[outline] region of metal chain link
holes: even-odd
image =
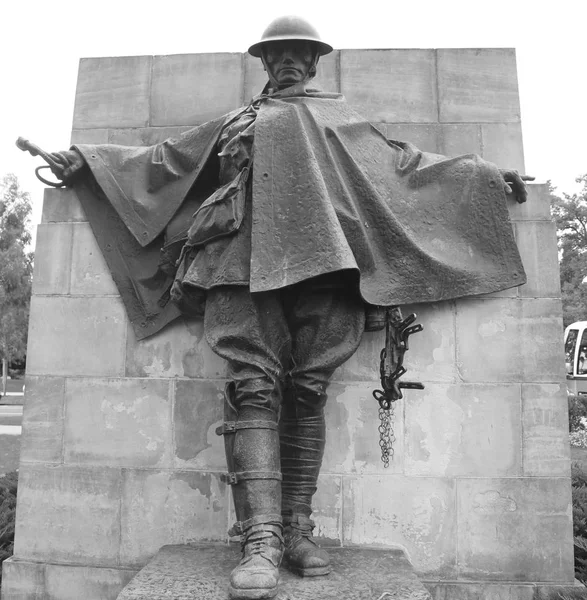
[[[403,363],[404,354],[408,349],[408,336],[423,330],[421,324],[413,325],[417,315],[412,314],[404,319],[398,306],[386,308],[385,324],[386,334],[385,346],[380,353],[380,374],[382,390],[373,390],[373,395],[379,404],[379,414],[380,424],[378,428],[380,436],[381,459],[386,469],[394,455],[393,444],[396,440],[393,428],[394,409],[393,404],[398,400],[403,398],[402,389],[424,389],[423,383],[415,382],[407,382],[399,380],[406,372]]]
[[[379,444],[381,449],[381,459],[385,468],[389,468],[390,459],[393,459],[394,453],[393,444],[396,440],[393,428],[394,409],[392,404],[389,409],[379,408],[379,414],[380,424],[378,428],[380,436]]]

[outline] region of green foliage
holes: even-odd
[[[13,549],[15,526],[15,517],[17,486],[17,473],[13,472],[0,479],[0,583],[1,581],[1,563],[13,554]]]
[[[558,196],[550,184],[551,206],[551,212],[557,227],[559,243],[559,251],[563,308],[563,318],[565,327],[574,321],[587,320],[587,282],[583,283],[587,275],[587,173],[575,180],[583,185],[580,192],[572,195],[564,193],[562,197]]]
[[[587,475],[578,463],[572,464],[572,493],[573,515],[574,550],[575,556],[575,577],[583,583],[587,583]]]
[[[16,176],[8,174],[0,182],[0,358],[9,361],[23,358],[26,353],[26,345],[31,287],[33,254],[27,251],[27,246],[32,238],[27,228],[31,211],[31,207],[29,194],[21,190]]]
[[[587,395],[582,394],[580,395],[568,395],[569,421],[569,432],[582,431],[586,429],[582,419],[587,418]]]

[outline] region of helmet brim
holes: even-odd
[[[257,58],[262,58],[262,49],[264,45],[276,41],[286,41],[290,40],[301,41],[306,41],[314,43],[318,48],[318,55],[323,56],[332,52],[333,51],[333,47],[321,41],[315,39],[299,37],[299,36],[286,37],[282,36],[276,36],[274,39],[268,38],[249,47],[248,52],[251,55]]]

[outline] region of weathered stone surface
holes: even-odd
[[[84,597],[90,600],[114,600],[127,583],[133,578],[137,571],[124,568],[110,568],[29,562],[12,557],[3,562],[2,593],[3,600],[79,600]]]
[[[424,581],[424,585],[431,593],[433,600],[563,600],[587,599],[587,589],[577,581],[573,584],[545,584],[487,583],[459,582],[432,582]]]
[[[560,600],[564,598],[564,600],[583,600],[587,599],[587,588],[577,580],[575,580],[574,584],[562,585],[539,585],[535,586],[533,600]]]
[[[220,474],[189,471],[125,470],[123,474],[122,514],[120,555],[123,565],[143,565],[155,554],[162,544],[227,539],[229,490],[227,485],[221,481]]]
[[[446,123],[439,126],[440,131],[438,151],[439,153],[449,157],[472,153],[479,155],[483,155],[482,148],[480,126],[477,124],[459,123],[455,124],[448,124]]]
[[[456,548],[455,479],[441,478],[364,475],[361,479],[343,475],[343,544],[381,545],[404,548],[410,557],[417,572],[443,578],[456,578]]]
[[[512,199],[508,201],[508,206],[511,219],[515,221],[534,220],[551,220],[550,207],[550,197],[547,184],[534,184],[530,183],[528,186],[528,201],[520,205]]]
[[[537,384],[527,383],[522,385],[523,451],[523,460],[524,474],[534,476],[559,476],[568,477],[570,473],[570,450],[568,438],[568,405],[565,384]]]
[[[32,375],[119,376],[124,374],[124,353],[126,341],[126,316],[120,299],[115,297],[48,297],[32,296],[29,329],[29,338],[36,341],[28,347],[27,362],[27,373]]]
[[[263,67],[261,60],[252,56],[245,52],[243,56],[244,64],[244,85],[243,104],[250,102],[253,97],[261,93],[268,81],[268,77]]]
[[[173,419],[174,431],[174,463],[176,467],[194,469],[213,469],[224,470],[226,466],[224,451],[224,442],[222,436],[216,435],[216,428],[223,423],[224,390],[225,384],[224,380],[210,380],[176,379],[175,387]]]
[[[524,297],[548,297],[559,298],[561,293],[557,247],[557,239],[555,223],[548,221],[528,221],[515,223],[515,230],[516,240],[527,276],[528,282],[519,288],[519,296]]]
[[[179,319],[156,335],[137,342],[131,327],[128,328],[126,358],[126,375],[136,377],[181,377],[217,379],[226,377],[226,362],[211,351],[205,338],[202,319]]]
[[[449,385],[430,383],[424,391],[413,390],[405,402],[405,473],[409,475],[449,476],[475,476],[481,473],[485,476],[520,476],[522,471],[521,453],[521,404],[519,384],[467,384]]]
[[[49,559],[56,562],[113,566],[117,564],[120,541],[120,518],[121,472],[117,469],[21,464],[19,479],[17,515],[14,553],[16,557],[44,562]]]
[[[108,143],[121,145],[142,146],[148,146],[160,143],[170,138],[177,138],[184,132],[190,129],[190,126],[179,126],[175,127],[159,127],[139,128],[113,129],[109,130],[108,137]]]
[[[551,299],[495,299],[465,299],[457,301],[457,358],[460,374],[465,382],[519,382],[523,381],[546,382],[560,382],[564,377],[564,364],[561,333],[562,329],[560,300]]]
[[[93,464],[109,466],[171,467],[171,419],[170,384],[169,380],[69,378],[66,385],[66,408],[64,442],[64,459],[66,463]]]
[[[457,487],[458,535],[458,555],[459,577],[465,579],[573,582],[572,510],[570,480],[566,478],[472,479],[459,479]]]
[[[107,128],[102,128],[100,129],[76,129],[72,130],[70,141],[71,145],[78,144],[105,144],[109,142],[108,137],[109,133]]]
[[[394,454],[388,469],[384,469],[381,459],[378,428],[380,423],[378,415],[379,406],[372,394],[373,390],[380,388],[380,382],[376,378],[370,383],[332,383],[328,389],[329,400],[326,406],[326,421],[328,425],[325,454],[322,469],[324,473],[402,473],[404,466],[404,416],[404,401],[400,400],[394,404],[395,415],[393,421],[395,440],[393,444]]]
[[[440,141],[440,127],[438,124],[420,123],[391,123],[386,125],[386,135],[388,139],[400,141],[409,142],[416,146],[419,150],[435,153],[439,153]]]
[[[342,538],[342,477],[339,475],[332,475],[323,473],[319,476],[318,485],[318,490],[313,499],[312,504],[313,511],[312,516],[316,526],[313,533],[316,538],[319,538],[320,543],[324,543],[329,546],[335,545],[340,547]]]
[[[435,69],[435,50],[403,50],[341,50],[340,62],[341,90],[351,106],[367,119],[371,121],[391,123],[434,122],[438,121]]]
[[[482,156],[487,160],[493,162],[502,168],[518,169],[520,173],[525,173],[525,167],[521,125],[518,121],[518,123],[482,123],[481,128],[482,148],[483,146]]]
[[[318,65],[316,78],[312,82],[311,86],[326,92],[340,92],[340,86],[338,73],[339,57],[340,52],[335,50],[331,53],[320,58]],[[244,55],[244,67],[245,71],[244,86],[244,104],[248,103],[255,96],[261,93],[265,85],[269,81],[267,75],[263,68],[261,60],[246,53]]]
[[[73,250],[70,264],[71,276],[70,294],[75,295],[118,295],[118,291],[106,264],[105,260],[88,223],[80,223],[73,226]]]
[[[448,382],[457,382],[457,371],[455,363],[455,304],[451,301],[402,306],[402,313],[406,316],[414,311],[418,317],[417,321],[423,325],[425,331],[410,336],[409,349],[405,356],[405,365],[408,370],[405,380]],[[358,350],[334,375],[335,380],[352,381],[362,380],[377,383],[379,379],[380,352],[384,345],[385,333],[381,332],[365,334]]]
[[[524,173],[524,160],[521,136],[521,123],[441,123],[437,124],[417,123],[387,123],[386,135],[390,139],[410,142],[421,150],[444,155],[449,157],[472,153],[477,154],[503,168],[512,168]]]
[[[69,293],[72,252],[73,229],[70,223],[52,223],[50,224],[40,224],[37,229],[37,233],[33,280],[33,294],[65,294]]]
[[[438,57],[438,80],[440,115],[440,122],[516,122],[520,120],[520,115],[515,54],[514,49],[438,49],[437,53]]]
[[[431,594],[433,600],[533,600],[534,590],[534,586],[530,585],[460,582],[434,582],[424,581],[424,584]]]
[[[515,287],[497,292],[486,294],[476,296],[476,298],[515,298],[519,297],[519,287]]]
[[[46,568],[45,581],[46,598],[52,600],[79,600],[83,598],[90,600],[113,600],[135,575],[137,571],[123,568],[113,569],[64,565],[48,564]]]
[[[45,577],[45,564],[21,561],[13,557],[4,560],[1,566],[2,570],[2,585],[1,592],[3,600],[46,600],[44,579]]]
[[[20,451],[20,457],[23,462],[61,463],[63,459],[64,403],[65,389],[65,380],[60,377],[44,377],[26,376],[26,394],[22,422],[22,435]]]
[[[88,223],[78,223],[73,228],[73,249],[70,266],[71,270],[71,294],[83,296],[102,295],[118,295],[118,291],[96,240]]]
[[[165,126],[194,125],[205,122],[222,115],[240,106],[242,102],[242,55],[238,53],[208,53],[159,56],[153,57],[153,68],[152,72],[150,126]]]
[[[42,219],[42,223],[87,221],[87,220],[80,203],[75,193],[72,189],[66,189],[46,188],[44,191],[44,197]]]
[[[95,129],[111,127],[142,127],[148,124],[149,114],[149,90],[152,60],[151,56],[132,56],[127,57],[81,58],[79,67],[73,123],[73,129]]]
[[[331,600],[343,598],[347,600],[383,600],[388,597],[406,600],[429,600],[430,595],[415,575],[404,553],[398,550],[384,550],[338,548],[329,550],[333,563],[333,572],[327,577],[300,578],[281,568],[280,588],[275,600]],[[235,545],[225,546],[164,546],[157,555],[118,596],[119,600],[228,600],[228,577],[231,570],[239,561],[239,550]]]

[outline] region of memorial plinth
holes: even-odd
[[[509,203],[510,216],[528,279],[527,285],[487,296],[405,307],[405,313],[416,312],[426,331],[415,338],[406,359],[410,379],[425,383],[425,391],[411,390],[396,404],[394,457],[387,470],[380,463],[377,404],[371,395],[379,380],[379,354],[385,340],[384,332],[366,333],[357,353],[335,373],[327,405],[327,446],[313,514],[318,537],[344,548],[360,546],[402,547],[435,600],[542,600],[574,584],[569,442],[556,231],[551,218],[547,185],[532,185],[527,204]],[[14,557],[3,563],[2,600],[115,600],[123,588],[165,545],[225,540],[233,520],[222,439],[214,433],[223,420],[222,404],[227,367],[205,344],[202,321],[185,319],[144,340],[137,340],[79,201],[71,190],[48,190],[38,231],[31,307]],[[337,50],[318,64],[318,84],[327,91],[342,92],[350,104],[390,139],[406,140],[427,151],[451,155],[475,153],[503,167],[524,169],[515,55],[512,49]],[[80,66],[71,143],[154,144],[240,106],[261,90],[267,78],[258,60],[245,54],[205,54],[82,59]],[[350,585],[354,572],[343,572]],[[339,591],[337,600],[353,598]],[[530,173],[545,180],[550,174]]]
[[[280,575],[280,587],[276,600],[422,600],[431,600],[431,596],[415,574],[411,565],[401,550],[357,548],[333,548],[328,550],[332,558],[333,571],[329,576],[303,578],[291,573],[282,565]],[[228,580],[231,570],[238,563],[240,552],[237,544],[210,545],[171,545],[163,547],[158,553],[135,577],[120,594],[117,600],[228,600]]]

